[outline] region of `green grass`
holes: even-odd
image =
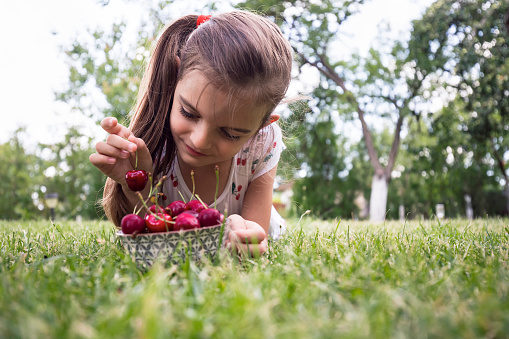
[[[111,224],[104,222],[87,222],[80,224],[69,222],[0,222],[0,338],[166,338],[170,337],[219,338],[503,338],[509,337],[509,220],[503,219],[390,222],[380,225],[351,221],[328,222],[304,218],[299,225],[296,220],[284,239],[271,245],[265,257],[240,262],[227,255],[218,264],[206,263],[168,267],[156,266],[142,273],[115,239]]]

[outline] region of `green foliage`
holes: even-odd
[[[123,22],[112,26],[111,33],[99,29],[91,33],[91,42],[75,40],[71,46],[63,47],[69,67],[69,85],[67,90],[57,94],[56,98],[71,105],[73,109],[80,111],[86,116],[99,120],[107,116],[117,117],[121,121],[126,120],[135,102],[146,60],[149,54],[149,44],[154,40],[154,35],[150,34],[143,30],[140,31],[137,46],[128,46],[129,50],[125,50],[126,46],[122,39],[127,25]],[[102,108],[98,101],[98,95],[104,97],[106,104]]]
[[[314,177],[313,183],[297,183],[294,190],[297,197],[313,201],[316,206],[328,206],[331,202],[331,194],[322,194],[331,189],[331,184],[335,185],[336,197],[343,196],[351,202],[345,208],[337,206],[339,199],[333,199],[336,203],[335,216],[349,216],[356,210],[352,202],[354,197],[361,193],[367,197],[366,186],[375,171],[383,173],[389,181],[401,143],[406,143],[400,139],[401,129],[410,117],[420,118],[428,113],[420,103],[435,92],[436,86],[423,86],[426,76],[412,78],[411,73],[420,73],[419,66],[412,59],[405,42],[395,42],[388,38],[387,31],[381,31],[378,45],[370,49],[368,56],[353,55],[351,61],[342,60],[334,53],[336,44],[341,36],[341,24],[358,11],[364,1],[325,1],[318,4],[312,1],[285,2],[269,1],[245,1],[239,5],[259,10],[273,17],[290,40],[300,66],[312,66],[320,73],[320,80],[313,92],[313,96],[317,101],[317,111],[334,123],[328,130],[335,134],[336,141],[344,145],[345,141],[338,136],[341,131],[339,127],[343,121],[354,120],[360,122],[366,148],[359,147],[357,151],[364,150],[363,155],[368,155],[367,163],[373,167],[362,171],[363,178],[354,169],[359,169],[359,163],[353,164],[356,158],[346,155],[348,151],[326,143],[332,138],[318,136],[312,132],[320,120],[312,117],[306,121],[309,125],[306,130],[316,148],[324,150],[330,147],[339,151],[336,156],[338,163],[342,163],[346,159],[351,163],[346,166],[338,167],[336,172],[343,172],[342,177],[330,182]],[[299,138],[301,145],[296,150],[301,153],[299,166],[308,168],[317,156],[304,145],[306,138]],[[327,208],[317,208],[317,215],[331,218]],[[303,193],[304,186],[308,190]],[[313,173],[305,176],[312,177]]]
[[[84,136],[76,127],[71,127],[65,137],[63,141],[48,145],[42,144],[39,145],[41,154],[49,154],[43,161],[42,167],[46,170],[50,168],[52,175],[48,176],[43,184],[48,192],[54,192],[59,194],[59,204],[56,211],[56,216],[62,218],[75,218],[79,216],[86,219],[92,219],[101,218],[103,214],[99,209],[96,202],[102,197],[102,188],[105,180],[104,175],[88,161],[88,156],[96,151],[92,147],[93,138]]]
[[[294,199],[299,202],[300,208],[299,214],[309,209],[318,215],[330,218],[340,215],[345,203],[339,204],[342,199],[340,191],[337,189],[341,184],[339,173],[345,168],[338,148],[339,144],[336,135],[332,132],[334,125],[330,120],[324,120],[307,126],[307,130],[300,142],[300,149],[299,156],[307,155],[302,163],[302,169],[306,172],[305,176],[298,181],[294,187]]]
[[[41,166],[39,158],[28,152],[21,142],[21,137],[26,131],[22,128],[17,130],[9,141],[0,145],[0,173],[2,173],[2,180],[0,180],[0,219],[25,219],[38,218],[40,211],[34,203],[32,196],[37,193],[37,188],[43,180],[41,172]]]
[[[450,144],[452,148],[461,147],[475,152],[475,159],[481,162],[490,162],[496,164],[488,171],[497,173],[494,178],[499,182],[499,188],[505,184],[505,197],[501,196],[501,201],[507,201],[502,213],[509,213],[509,181],[508,166],[504,156],[509,150],[509,142],[507,137],[509,129],[509,62],[508,33],[504,26],[504,15],[509,12],[509,4],[505,1],[492,1],[480,0],[459,2],[450,0],[439,0],[430,7],[422,19],[415,22],[411,40],[409,44],[412,56],[425,72],[438,74],[437,80],[444,83],[444,87],[452,94],[456,96],[455,106],[465,113],[461,126],[462,130],[470,135],[469,144]],[[478,195],[477,187],[468,185],[463,191],[474,191]],[[444,114],[448,112],[446,107]]]
[[[46,222],[14,223],[0,222],[0,335],[6,338],[156,338],[179,337],[236,338],[351,338],[434,337],[460,338],[505,337],[509,330],[508,267],[506,263],[509,240],[508,219],[455,220],[399,223],[391,222],[376,227],[358,222],[324,222],[305,218],[276,243],[271,243],[267,254],[259,259],[245,260],[241,263],[227,254],[216,266],[209,262],[166,267],[155,266],[147,272],[140,272],[114,237],[111,223],[98,222],[50,224]]]
[[[494,177],[485,174],[495,169],[493,165],[478,148],[482,146],[472,140],[472,136],[464,132],[465,124],[469,115],[463,111],[461,102],[452,102],[443,110],[435,115],[428,128],[424,122],[415,123],[411,127],[410,134],[418,136],[408,141],[401,154],[400,167],[396,169],[399,175],[391,181],[393,189],[389,194],[389,217],[398,218],[398,208],[400,204],[404,205],[409,218],[415,218],[420,215],[427,218],[432,217],[435,212],[435,204],[444,203],[447,217],[454,217],[465,215],[466,208],[465,195],[471,195],[474,215],[480,217],[487,215],[504,215],[503,197],[497,202],[492,201],[500,187]],[[418,129],[422,131],[413,132]],[[456,103],[460,104],[459,108]]]

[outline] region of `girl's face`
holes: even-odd
[[[227,95],[219,91],[211,85],[200,71],[192,71],[182,78],[176,88],[170,118],[171,129],[176,146],[180,161],[191,167],[195,168],[210,165],[215,165],[232,159],[239,151],[246,141],[258,131],[264,114],[263,108],[253,102],[242,102],[236,101],[233,109],[228,103]]]

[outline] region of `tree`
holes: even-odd
[[[334,132],[334,124],[330,115],[309,113],[305,115],[297,113],[301,109],[302,103],[291,104],[294,113],[285,124],[287,128],[292,118],[299,117],[297,127],[290,131],[293,136],[292,142],[287,143],[291,151],[283,153],[287,164],[287,159],[294,155],[300,168],[299,172],[301,176],[295,183],[293,188],[295,201],[298,201],[296,212],[300,215],[310,209],[314,214],[323,218],[332,218],[343,215],[349,215],[354,209],[353,200],[350,196],[353,191],[344,190],[345,179],[338,175],[345,170],[345,149],[341,146],[345,143]]]
[[[506,199],[506,213],[509,213],[509,177],[507,159],[509,152],[509,141],[507,136],[509,129],[509,56],[507,24],[509,9],[509,3],[503,1],[489,0],[457,1],[447,0],[439,0],[430,7],[421,20],[414,22],[414,30],[409,44],[411,57],[426,74],[433,74],[442,81],[450,93],[459,99],[454,102],[470,114],[464,125],[464,131],[470,135],[473,143],[480,146],[475,150],[479,158],[489,157],[497,166],[498,180],[504,188]]]
[[[391,46],[386,45],[376,49],[372,48],[367,58],[354,57],[353,62],[346,62],[335,57],[333,45],[341,34],[341,24],[357,11],[364,1],[322,1],[318,3],[313,1],[289,1],[247,0],[238,6],[257,9],[274,18],[291,41],[300,67],[310,66],[318,71],[320,75],[319,87],[325,96],[318,98],[320,110],[327,112],[341,112],[345,117],[357,115],[373,172],[371,186],[370,209],[370,220],[379,222],[385,218],[387,197],[391,174],[395,165],[401,141],[401,132],[404,126],[404,122],[409,116],[418,118],[426,111],[421,105],[421,97],[432,92],[435,88],[426,88],[429,82],[426,76],[414,76],[422,73],[410,59],[404,43],[396,43]],[[372,137],[377,125],[388,125],[392,125],[392,141],[387,153],[379,154]]]
[[[126,26],[124,22],[113,25],[110,33],[102,30],[97,30],[91,33],[92,41],[74,41],[71,46],[64,48],[64,52],[68,57],[67,62],[69,66],[69,85],[67,90],[56,94],[56,98],[70,105],[71,109],[79,111],[86,116],[99,120],[107,116],[117,117],[121,121],[125,121],[135,102],[140,83],[145,61],[149,54],[148,48],[155,36],[143,30],[140,31],[137,46],[126,46],[122,39]],[[102,105],[98,103],[97,97],[104,96],[106,103]]]
[[[41,154],[48,154],[43,161],[44,170],[46,178],[44,184],[48,192],[54,192],[59,194],[59,202],[58,211],[60,217],[73,218],[80,216],[86,219],[95,219],[103,215],[98,209],[96,202],[101,195],[100,191],[104,183],[104,177],[88,160],[89,155],[94,151],[91,147],[92,138],[85,136],[79,131],[77,127],[71,127],[63,140],[54,144],[40,144],[39,147]]]
[[[454,100],[441,110],[433,115],[433,119],[429,121],[413,121],[409,131],[414,137],[408,139],[401,151],[401,157],[391,184],[393,189],[389,196],[389,205],[391,217],[396,217],[396,213],[399,204],[405,205],[406,217],[413,218],[420,216],[428,218],[435,214],[435,206],[439,203],[445,204],[446,217],[465,216],[467,207],[466,196],[471,200],[474,216],[497,215],[503,214],[505,208],[501,203],[500,194],[496,192],[498,184],[493,176],[487,175],[495,169],[495,164],[479,150],[485,146],[476,142],[471,135],[464,132],[465,124],[470,114],[464,110],[461,100]]]
[[[0,145],[0,173],[2,173],[2,180],[0,180],[0,219],[28,219],[40,217],[40,211],[35,204],[37,200],[42,199],[41,193],[38,189],[43,181],[40,172],[40,164],[36,156],[27,152],[21,141],[21,137],[25,130],[21,128],[17,130],[9,141]]]
[[[62,50],[66,55],[69,68],[69,80],[67,89],[56,94],[57,99],[69,104],[71,108],[99,121],[105,117],[116,117],[125,124],[128,124],[128,115],[134,107],[147,61],[158,34],[164,26],[178,15],[172,5],[176,1],[170,0],[156,0],[144,4],[144,11],[149,14],[136,29],[137,35],[132,42],[126,33],[129,22],[122,21],[115,23],[109,30],[97,29],[91,29],[88,38],[78,38],[69,46],[63,46]],[[209,3],[202,9],[206,11],[215,7],[215,3]],[[102,6],[108,6],[109,0],[101,0]],[[134,0],[123,0],[128,3]]]

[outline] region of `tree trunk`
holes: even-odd
[[[493,141],[491,138],[491,142],[494,156],[497,164],[503,176],[505,181],[504,194],[506,197],[506,209],[509,216],[509,176],[507,173],[506,168],[506,164],[504,160],[500,155],[497,150]]]
[[[388,179],[385,173],[381,175],[375,173],[372,180],[370,201],[369,212],[371,222],[381,222],[385,220],[387,209],[388,183]]]
[[[390,98],[389,101],[393,103],[398,111],[398,118],[394,133],[394,137],[389,156],[387,166],[384,167],[380,162],[374,144],[372,136],[364,117],[364,113],[356,97],[347,87],[345,83],[345,79],[338,74],[328,61],[326,55],[321,54],[316,50],[315,51],[320,61],[312,61],[306,58],[304,54],[296,52],[302,59],[304,64],[308,64],[313,66],[342,89],[348,102],[354,106],[358,114],[362,129],[364,141],[368,152],[369,158],[375,172],[372,182],[372,186],[369,209],[370,221],[375,222],[385,221],[387,205],[388,187],[390,178],[400,146],[400,137],[404,116],[401,112],[406,107],[411,98],[407,98],[402,106],[398,105],[396,101]]]
[[[472,220],[474,215],[473,214],[473,209],[471,201],[472,201],[471,197],[469,194],[465,194],[464,199],[465,197],[466,207],[466,217],[468,220]]]

